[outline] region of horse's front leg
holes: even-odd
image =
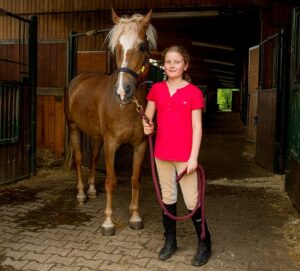
[[[105,159],[106,171],[106,175],[105,186],[107,199],[106,203],[106,207],[104,212],[105,216],[105,220],[103,224],[102,225],[102,234],[106,236],[110,236],[115,234],[115,229],[114,224],[112,220],[112,195],[114,190],[116,186],[116,178],[114,168],[115,153],[118,147],[117,144],[116,144],[112,142],[108,142],[104,141],[104,151]]]
[[[143,224],[142,219],[139,214],[139,192],[140,182],[141,170],[142,164],[146,150],[147,145],[147,141],[145,141],[141,144],[136,146],[134,146],[133,153],[133,169],[131,178],[132,192],[132,198],[130,206],[131,215],[130,222],[129,224],[132,229],[136,229],[138,230],[143,228]]]
[[[102,146],[102,141],[103,141],[101,137],[93,137],[92,140],[92,149],[91,154],[90,171],[89,178],[88,182],[89,186],[87,193],[90,199],[91,198],[96,198],[97,193],[96,191],[95,182],[96,176],[95,178],[96,172],[96,164],[99,154],[101,144]]]

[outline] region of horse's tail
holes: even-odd
[[[69,86],[65,88],[64,95],[64,111],[65,117],[67,121],[68,122],[70,114],[69,109],[69,91],[70,83]]]
[[[68,125],[67,126],[67,131],[66,129],[68,146],[67,148],[65,158],[65,165],[68,170],[71,170],[74,166],[74,161],[73,157],[74,155],[74,151],[72,145],[70,144],[69,133],[70,114],[69,105],[69,91],[71,83],[67,88],[65,88],[64,95],[64,112],[66,121]]]
[[[68,147],[66,154],[65,161],[65,165],[68,170],[70,170],[74,168],[74,158],[73,160],[74,154],[74,150],[71,144],[69,144]]]

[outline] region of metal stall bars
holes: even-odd
[[[36,173],[35,153],[36,153],[36,81],[37,59],[37,18],[34,16],[28,19],[16,15],[0,8],[0,19],[3,27],[0,33],[0,133],[0,184],[16,181],[25,178]]]

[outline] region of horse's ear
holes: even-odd
[[[118,16],[113,8],[111,8],[112,14],[112,19],[115,24],[118,24],[120,20],[120,17]]]
[[[150,21],[152,14],[152,8],[144,17],[141,22],[143,27],[146,28],[147,28],[150,22]]]

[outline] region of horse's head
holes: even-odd
[[[119,17],[112,9],[112,17],[115,24],[108,35],[109,43],[109,47],[116,56],[116,61],[118,76],[116,84],[114,88],[114,92],[121,103],[126,104],[131,102],[135,92],[139,77],[148,63],[149,53],[150,50],[156,48],[156,32],[154,28],[150,23],[150,20],[152,11],[150,10],[147,15],[144,16],[137,14],[130,17]]]

